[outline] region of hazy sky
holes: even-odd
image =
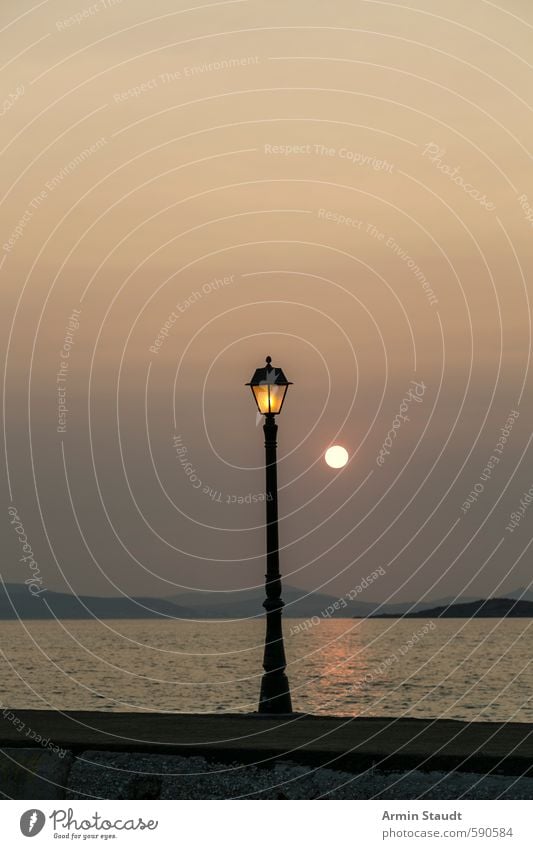
[[[246,382],[268,353],[293,382],[279,421],[281,567],[287,583],[334,594],[347,592],[380,565],[387,573],[366,597],[403,601],[421,596],[500,594],[530,582],[532,505],[522,499],[532,485],[530,335],[533,220],[532,121],[533,8],[527,0],[447,2],[224,2],[35,2],[3,0],[0,12],[2,54],[0,267],[5,361],[5,456],[8,460],[2,569],[3,580],[25,581],[29,573],[6,509],[15,505],[47,588],[111,594],[119,592],[168,595],[190,587],[228,589],[261,585],[264,571],[263,436]],[[351,462],[338,473],[324,465],[323,451],[335,442],[348,448]]]

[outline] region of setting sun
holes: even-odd
[[[327,449],[324,456],[327,464],[332,468],[341,468],[347,464],[349,457],[347,450],[343,447],[338,445],[334,445]]]

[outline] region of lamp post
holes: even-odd
[[[290,384],[282,370],[271,366],[271,357],[266,357],[266,367],[257,368],[249,384],[260,413],[265,416],[263,428],[265,436],[266,498],[266,598],[263,604],[266,611],[266,633],[263,665],[264,673],[262,678],[258,713],[273,714],[292,713],[292,706],[288,679],[285,673],[286,665],[282,627],[282,611],[284,604],[281,597],[281,576],[279,570],[278,514],[277,495],[277,425],[274,417],[280,413],[287,389]]]

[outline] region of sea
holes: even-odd
[[[533,722],[532,619],[284,619],[287,666],[294,710],[317,715],[446,718],[471,721]],[[262,671],[264,624],[260,619],[236,620],[181,621],[159,620],[93,620],[17,621],[0,623],[0,699],[2,708],[210,713],[256,711]]]

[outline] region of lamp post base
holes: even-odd
[[[288,714],[293,713],[288,679],[286,674],[281,671],[266,672],[262,678],[259,704],[258,711],[263,714]]]

